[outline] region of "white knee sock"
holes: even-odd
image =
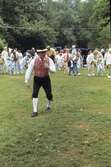
[[[37,111],[38,109],[38,98],[33,98],[32,100],[33,108],[33,112],[39,112]]]

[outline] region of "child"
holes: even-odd
[[[78,65],[77,67],[78,63],[78,62],[80,58],[80,53],[78,52],[74,55],[73,60],[73,68],[74,76],[78,75],[79,71],[78,73]]]
[[[98,52],[96,60],[97,60],[97,74],[99,75],[103,75],[104,69],[104,62],[103,55],[99,52]]]
[[[82,58],[80,50],[79,51],[78,49],[76,54],[78,54],[78,59],[77,63],[78,75],[80,75],[80,69],[82,65]]]
[[[63,66],[64,74],[67,74],[68,72],[68,68],[69,54],[69,49],[66,48],[65,47],[62,55],[64,60]]]
[[[69,71],[69,75],[73,74],[74,72],[73,67],[74,69],[73,65],[73,61],[72,57],[70,57],[68,63]]]
[[[96,61],[95,63],[95,59],[94,52],[91,51],[90,50],[86,60],[88,69],[88,76],[95,76],[95,73],[94,68]]]

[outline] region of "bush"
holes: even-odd
[[[4,40],[0,38],[0,50],[2,50],[5,45],[5,40]]]

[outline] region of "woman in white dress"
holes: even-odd
[[[106,53],[104,58],[106,66],[107,66],[108,70],[108,72],[107,76],[110,80],[111,78],[111,49],[110,47],[107,53]]]

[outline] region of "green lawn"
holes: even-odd
[[[35,118],[30,117],[32,109],[31,102],[31,88],[27,88],[24,83],[24,76],[9,76],[5,75],[0,77],[0,167],[111,167],[111,81],[104,77],[96,77],[90,78],[86,76],[86,71],[84,70],[82,76],[76,77],[64,75],[63,72],[58,72],[51,76],[52,80],[54,100],[52,106],[52,112],[45,114],[46,98],[42,88],[40,92],[39,111],[39,116]]]

